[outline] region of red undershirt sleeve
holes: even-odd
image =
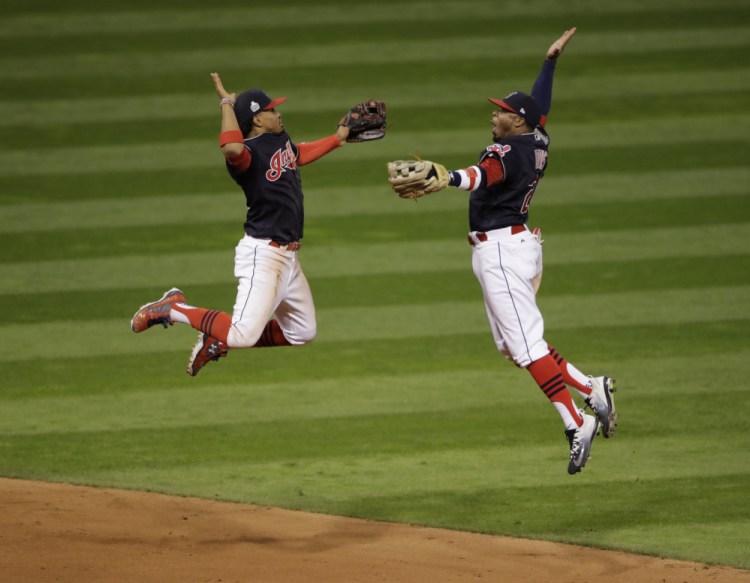
[[[298,165],[301,166],[311,163],[340,146],[339,138],[335,134],[328,137],[312,142],[305,142],[297,144],[299,155],[297,161]]]
[[[243,148],[243,151],[239,154],[235,156],[226,158],[227,162],[232,168],[233,172],[243,172],[249,168],[252,160],[251,154],[247,148]],[[219,142],[220,148],[231,143],[237,143],[242,144],[244,141],[243,133],[239,130],[229,130],[225,131],[222,131],[219,136]]]
[[[238,172],[243,172],[249,168],[251,164],[252,157],[249,151],[246,147],[240,154],[234,157],[230,157],[226,159],[228,164],[232,167],[233,171]]]

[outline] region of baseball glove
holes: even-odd
[[[414,199],[443,189],[449,185],[449,173],[443,165],[426,160],[399,160],[387,163],[389,180],[392,187],[401,198]]]
[[[386,126],[386,105],[384,101],[368,100],[370,101],[360,103],[352,107],[350,111],[341,119],[338,125],[348,127],[350,131],[346,142],[361,142],[379,139],[384,137]]]

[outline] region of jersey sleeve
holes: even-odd
[[[466,168],[449,172],[449,184],[454,187],[472,192],[481,187],[491,186],[500,182],[504,179],[504,168],[501,161],[492,157],[486,157],[477,165]]]
[[[545,59],[540,72],[532,88],[531,93],[539,106],[541,111],[541,116],[540,125],[544,126],[551,107],[552,91],[553,79],[556,62]]]

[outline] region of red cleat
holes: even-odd
[[[173,304],[178,303],[183,303],[185,300],[183,293],[177,288],[172,288],[166,292],[160,299],[142,306],[135,314],[131,321],[131,327],[134,332],[138,333],[147,329],[156,324],[161,324],[166,328],[172,324],[170,313]]]
[[[208,363],[212,361],[217,361],[222,357],[226,357],[229,348],[223,343],[205,333],[201,332],[191,354],[187,368],[187,373],[191,376],[196,376],[201,369]]]

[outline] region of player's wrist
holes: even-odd
[[[220,107],[227,105],[231,106],[233,108],[235,104],[235,101],[228,97],[227,97],[220,99]]]

